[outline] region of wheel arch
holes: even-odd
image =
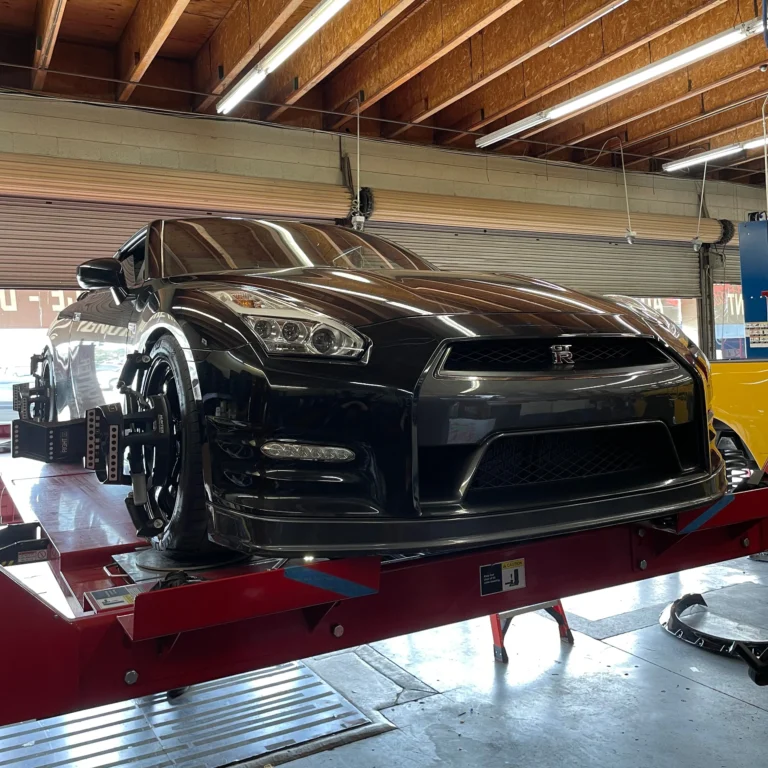
[[[197,402],[202,402],[202,397],[197,366],[198,358],[205,355],[207,351],[200,342],[200,336],[171,316],[163,313],[163,316],[156,316],[153,322],[145,328],[134,348],[148,355],[162,337],[171,336],[178,343],[182,350],[184,358],[180,363],[186,365],[189,372],[193,387],[194,396]]]
[[[722,433],[729,433],[737,438],[741,444],[741,446],[750,460],[758,467],[761,466],[750,447],[746,438],[740,429],[719,418],[715,417],[713,421],[713,425],[719,437]]]

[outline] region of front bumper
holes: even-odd
[[[252,359],[243,349],[227,364],[201,377],[203,391],[217,393],[206,402],[206,430],[209,458],[206,472],[211,539],[233,549],[271,555],[341,555],[376,552],[399,553],[469,548],[662,516],[707,505],[726,492],[721,457],[715,452],[704,462],[705,408],[695,369],[669,356],[665,364],[569,374],[557,371],[505,378],[445,377],[434,374],[443,349],[451,340],[439,318],[416,318],[364,329],[373,340],[373,352],[366,366]],[[484,447],[499,434],[593,430],[648,422],[661,425],[679,451],[686,442],[687,426],[694,428],[697,460],[681,461],[676,471],[646,475],[641,471],[614,488],[582,487],[557,494],[519,493],[501,500],[493,492],[472,498],[468,480]],[[618,321],[608,316],[539,315],[461,316],[459,327],[479,338],[520,336],[618,333]],[[334,466],[264,458],[258,446],[274,440],[343,447],[355,452],[355,461]]]
[[[726,489],[725,470],[721,467],[715,475],[699,477],[679,486],[596,501],[588,501],[562,506],[511,511],[485,515],[471,514],[442,517],[354,519],[283,516],[238,512],[213,505],[209,507],[211,518],[210,538],[227,547],[263,555],[292,556],[342,556],[377,553],[435,553],[448,550],[477,547],[568,533],[580,530],[660,517],[708,505],[721,497]]]

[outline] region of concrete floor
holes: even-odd
[[[752,768],[765,765],[768,752],[768,690],[754,686],[741,662],[708,654],[667,635],[657,623],[665,604],[687,592],[702,592],[714,610],[733,619],[768,629],[768,564],[744,559],[575,597],[564,602],[577,638],[574,647],[561,644],[553,621],[541,613],[516,618],[506,638],[511,662],[507,667],[493,663],[489,621],[482,619],[428,631],[309,661],[318,673],[360,707],[392,723],[390,731],[294,761],[291,768],[424,768],[440,764],[458,768],[509,766],[696,768]]]

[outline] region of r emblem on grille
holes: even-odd
[[[573,355],[571,351],[571,345],[552,345],[550,348],[552,355],[553,364],[558,365],[573,365],[574,363]]]

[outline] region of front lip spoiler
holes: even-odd
[[[371,519],[309,518],[301,519],[257,511],[237,511],[209,504],[210,523],[209,536],[213,541],[233,549],[264,555],[292,556],[297,555],[345,556],[367,554],[436,553],[459,549],[467,549],[561,534],[659,517],[706,506],[722,497],[726,489],[725,471],[721,468],[718,472],[691,483],[618,498],[612,497],[560,506],[484,514],[471,514],[448,517],[424,517]]]
[[[675,637],[689,644],[709,652],[734,658],[740,658],[748,664],[750,677],[758,686],[768,686],[768,662],[762,660],[764,656],[768,659],[768,639],[747,638],[752,632],[766,636],[765,631],[760,628],[737,623],[709,612],[706,602],[701,594],[694,593],[685,595],[672,603],[662,612],[659,620],[662,627]],[[693,607],[701,607],[707,610],[712,628],[730,629],[735,633],[733,637],[706,631],[702,626],[695,626],[696,618],[691,614],[684,618],[683,613]],[[691,620],[690,624],[685,619]]]

